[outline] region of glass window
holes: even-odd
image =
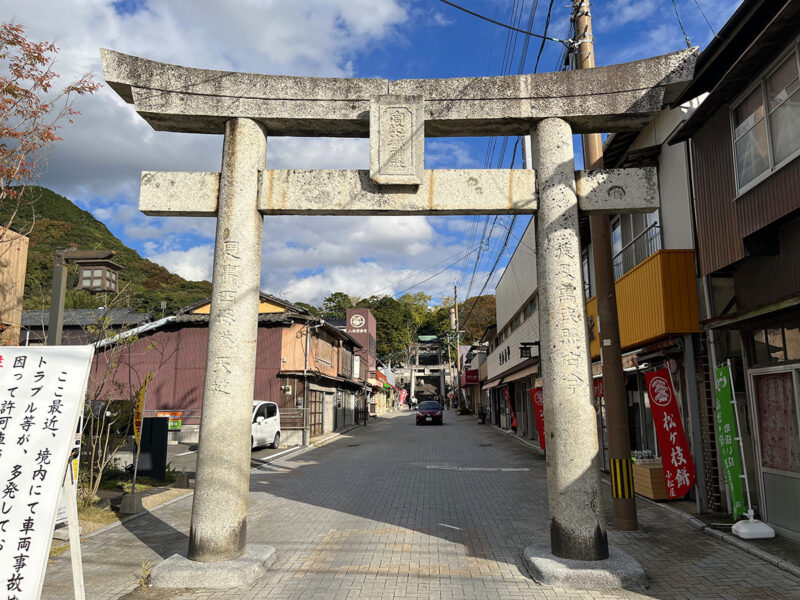
[[[92,286],[97,288],[101,287],[102,283],[102,280],[98,278],[99,279],[93,279]]]
[[[273,404],[267,404],[266,407],[266,414],[267,418],[271,418],[276,416],[277,414],[277,405]]]
[[[751,359],[753,363],[762,365],[769,364],[769,354],[766,342],[766,332],[763,330],[756,330],[751,335],[751,351],[752,357]]]
[[[86,288],[91,287],[91,280],[89,279],[83,279],[82,282],[82,287]]]
[[[98,268],[96,268],[93,270],[93,274],[95,277],[103,275],[102,274],[102,269]]]
[[[768,350],[770,357],[770,362],[783,362],[786,360],[786,356],[783,343],[783,333],[782,329],[768,329],[766,332]]]
[[[115,271],[111,271],[111,279],[116,282],[117,278],[117,274]]]
[[[85,278],[91,278],[91,269],[82,269],[82,277]]]
[[[622,237],[621,224],[618,217],[611,225],[611,233],[612,251],[612,255],[616,257],[622,250]],[[587,268],[588,266],[588,258],[587,260]]]
[[[784,330],[785,348],[787,360],[800,360],[800,327],[796,328],[788,328]]]
[[[782,64],[766,81],[766,85],[770,114],[770,130],[774,160],[776,164],[780,163],[800,148],[800,97],[797,60],[793,52]]]
[[[800,473],[800,434],[798,434],[797,407],[794,387],[791,372],[760,375],[753,376],[758,415],[762,466],[767,468]]]
[[[746,185],[769,168],[769,160],[765,117],[761,86],[759,86],[743,101],[734,110],[734,131],[736,162],[739,188]]]

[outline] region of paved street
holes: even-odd
[[[197,448],[197,444],[169,444],[167,454],[167,460],[171,468],[180,473],[185,472],[189,475],[190,479],[194,480],[196,470]],[[260,447],[252,451],[251,456],[251,468],[257,468],[262,465],[273,456],[286,452],[291,448],[283,447],[276,449],[265,447]]]
[[[477,598],[657,598],[667,600],[710,598],[800,598],[800,580],[739,549],[700,533],[680,518],[650,503],[640,502],[641,532],[609,534],[612,542],[639,558],[653,581],[645,595],[624,591],[612,593],[573,591],[542,586],[531,580],[521,560],[524,546],[548,539],[544,459],[496,430],[448,412],[444,427],[415,427],[413,413],[402,411],[371,422],[368,428],[358,428],[327,445],[253,470],[248,523],[249,540],[274,545],[278,559],[265,577],[246,590],[215,591],[185,590],[135,591],[137,574],[144,560],[156,561],[186,549],[191,500],[184,499],[89,539],[83,545],[88,598],[95,600],[126,598]],[[52,560],[43,595],[45,599],[72,598],[68,552]]]

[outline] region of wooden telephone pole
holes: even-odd
[[[607,215],[593,215],[589,217],[595,269],[596,294],[598,310],[597,333],[600,342],[608,443],[612,484],[612,501],[613,523],[617,530],[629,531],[638,530],[636,506],[633,494],[633,480],[626,394],[622,363],[609,219]],[[595,68],[595,60],[590,7],[590,0],[574,0],[575,38],[578,43],[576,68],[581,69]],[[596,133],[582,135],[584,169],[604,169],[602,142],[601,135]]]

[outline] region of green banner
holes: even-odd
[[[732,395],[731,374],[727,364],[716,369],[716,386],[715,419],[717,444],[720,457],[732,501],[734,519],[745,512],[745,505],[743,495],[740,459],[740,452],[736,438],[737,434]]]

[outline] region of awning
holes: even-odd
[[[483,385],[481,389],[486,390],[491,389],[501,384],[502,380],[503,379],[498,379],[496,380],[491,382]]]
[[[506,383],[520,379],[528,376],[538,374],[538,365],[532,365],[528,367],[510,375],[504,377],[503,380]]]

